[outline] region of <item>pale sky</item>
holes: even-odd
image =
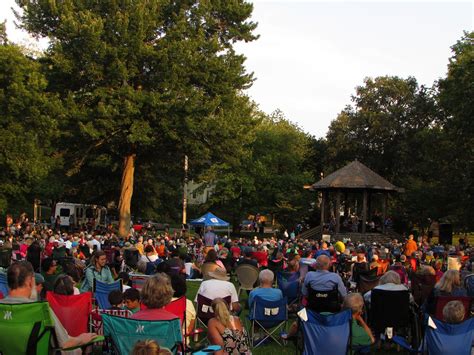
[[[345,106],[350,103],[350,97],[355,91],[355,87],[362,84],[364,78],[385,75],[414,76],[420,84],[430,86],[439,78],[445,76],[450,55],[450,48],[462,35],[464,30],[472,31],[474,22],[473,1],[365,1],[287,1],[254,0],[253,20],[259,24],[256,33],[261,35],[258,40],[251,43],[238,44],[237,50],[247,56],[246,67],[257,79],[248,94],[265,112],[270,113],[276,109],[282,110],[287,118],[301,127],[307,132],[318,137],[324,136],[330,123]],[[25,43],[25,35],[14,28],[10,7],[15,5],[13,0],[0,0],[0,20],[8,19],[7,29],[10,39],[16,42]]]

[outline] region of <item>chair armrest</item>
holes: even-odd
[[[65,348],[59,350],[64,351],[68,351],[77,349],[87,347],[94,344],[94,343],[101,342],[105,341],[105,337],[102,335],[98,335],[90,341],[90,342],[73,347]]]

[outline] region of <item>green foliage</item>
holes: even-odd
[[[42,182],[54,168],[58,167],[61,161],[55,150],[53,142],[57,135],[57,120],[61,118],[60,104],[56,97],[45,92],[47,84],[45,77],[40,71],[40,66],[33,59],[26,57],[18,47],[11,45],[1,45],[0,50],[0,110],[1,114],[0,129],[0,145],[2,149],[0,155],[0,212],[4,213],[7,208],[11,211],[16,211],[28,204],[37,193],[45,193],[47,189]]]

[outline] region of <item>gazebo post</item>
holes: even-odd
[[[368,194],[366,189],[364,189],[363,194],[363,201],[362,220],[362,234],[365,234],[366,232],[367,213],[367,206]]]
[[[325,207],[326,193],[324,190],[320,193],[322,194],[321,203],[320,210],[321,208],[321,219],[320,223],[321,227],[321,235],[323,232],[323,227],[325,220]]]
[[[382,225],[382,233],[385,234],[386,232],[386,228],[385,224],[386,216],[388,201],[388,193],[386,192],[384,192],[384,199],[383,208]]]
[[[336,224],[335,228],[335,232],[337,235],[340,231],[340,212],[339,214],[340,206],[340,190],[337,190],[336,195],[335,214]]]

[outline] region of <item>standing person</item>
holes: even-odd
[[[207,248],[211,247],[214,248],[214,247],[217,242],[218,238],[211,226],[208,226],[207,229],[206,233],[204,235],[204,246]]]
[[[216,317],[209,320],[208,327],[208,338],[211,344],[216,345],[220,345],[223,349],[215,352],[216,355],[233,354],[231,355],[247,354],[251,354],[248,336],[246,329],[242,325],[238,317],[231,315],[227,303],[221,298],[216,298],[212,303],[212,308]]]
[[[102,282],[109,283],[115,282],[114,281],[112,274],[108,266],[106,266],[107,260],[105,252],[101,251],[96,251],[91,258],[90,265],[86,268],[85,273],[85,278],[81,287],[81,292],[86,292],[92,290],[94,278],[95,279]]]
[[[410,234],[408,238],[408,240],[405,246],[405,250],[404,254],[408,257],[411,257],[413,253],[417,251],[418,247],[417,248],[417,243],[413,240],[414,238],[413,234]]]

